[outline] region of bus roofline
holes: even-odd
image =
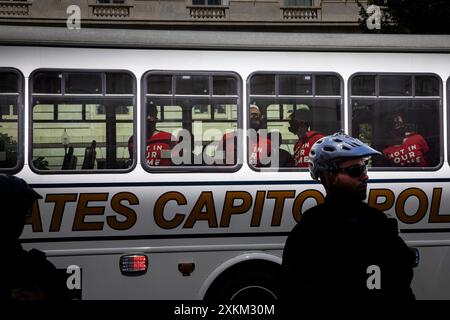
[[[319,38],[318,33],[258,32],[170,30],[150,30],[91,28],[84,28],[76,31],[59,27],[13,26],[3,25],[0,29],[0,45],[41,46],[72,47],[123,48],[164,49],[198,49],[231,50],[286,51],[382,52],[413,52],[446,53],[450,52],[450,39],[449,35],[385,34],[329,33],[321,33]]]

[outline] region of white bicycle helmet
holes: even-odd
[[[339,132],[319,139],[312,147],[309,154],[309,168],[312,179],[318,180],[320,172],[332,172],[338,169],[337,166],[337,161],[345,159],[368,157],[374,155],[380,155],[381,153],[360,141],[360,140],[347,135],[343,132]]]

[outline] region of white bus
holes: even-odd
[[[43,249],[55,265],[62,269],[75,264],[81,271],[81,299],[237,299],[252,295],[276,298],[278,275],[286,237],[305,210],[324,200],[322,185],[311,179],[307,168],[294,167],[288,161],[260,168],[251,161],[249,139],[237,134],[236,159],[226,163],[219,161],[217,145],[225,134],[249,129],[249,105],[257,104],[263,117],[262,126],[274,141],[279,137],[279,153],[292,156],[297,137],[288,130],[289,115],[295,110],[306,107],[312,114],[311,127],[325,134],[343,130],[382,151],[388,150],[393,138],[389,132],[390,119],[401,112],[407,132],[420,135],[424,143],[392,151],[389,157],[374,158],[370,164],[368,202],[398,219],[401,236],[420,252],[420,262],[414,272],[413,289],[417,299],[450,299],[450,178],[448,132],[448,106],[450,67],[450,39],[446,36],[367,35],[119,30],[97,29],[67,30],[62,28],[1,26],[0,32],[0,171],[22,177],[42,195],[28,218],[22,240],[25,247]],[[156,108],[157,129],[175,136],[184,133],[183,140],[190,149],[182,154],[181,162],[150,163],[146,119]],[[160,149],[160,157],[169,160],[173,153]]]

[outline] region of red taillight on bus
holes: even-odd
[[[148,260],[146,255],[139,255],[135,254],[137,255],[126,255],[121,257],[120,260],[120,269],[123,275],[141,275],[146,273],[148,266]]]

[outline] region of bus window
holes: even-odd
[[[450,77],[447,81],[447,98],[448,110],[450,110]],[[448,148],[448,157],[450,163],[450,148]],[[450,119],[450,111],[447,111],[448,118],[446,119]],[[450,123],[450,120],[447,120],[447,123]],[[448,128],[447,130],[448,134],[450,131]]]
[[[337,74],[327,73],[255,73],[249,79],[249,131],[257,133],[249,136],[248,162],[252,168],[270,167],[275,169],[282,168],[291,168],[307,170],[309,150],[316,141],[325,135],[338,131],[343,126],[341,118],[343,107],[343,89],[342,80]],[[266,160],[265,153],[269,153]]]
[[[441,132],[442,128],[441,119],[441,87],[439,78],[434,75],[387,74],[358,74],[350,78],[350,86],[352,135],[360,139],[384,154],[372,158],[371,163],[372,167],[401,167],[405,168],[436,167],[441,163]]]
[[[189,171],[199,167],[203,170],[236,170],[238,149],[227,150],[227,140],[234,140],[238,128],[239,94],[240,80],[235,74],[225,73],[175,73],[158,71],[147,73],[144,78],[145,100],[145,107],[143,111],[143,155],[142,162],[145,169],[152,172],[157,171]]]
[[[254,74],[250,79],[250,94],[253,95],[275,95],[275,74]]]
[[[20,166],[19,147],[21,145],[19,142],[19,113],[21,101],[23,101],[23,87],[22,85],[23,79],[20,73],[14,70],[8,69],[0,69],[0,172],[6,172],[10,173],[17,172]]]
[[[133,126],[135,103],[135,82],[133,76],[126,72],[109,72],[50,70],[40,70],[33,73],[30,78],[32,133],[32,143],[31,148],[32,168],[41,173],[52,171],[83,172],[90,170],[105,172],[110,170],[128,171],[132,165],[135,152],[133,147],[129,152],[129,140],[133,133]]]
[[[351,83],[351,91],[353,95],[358,96],[375,96],[375,77],[371,75],[357,75],[352,78]]]

